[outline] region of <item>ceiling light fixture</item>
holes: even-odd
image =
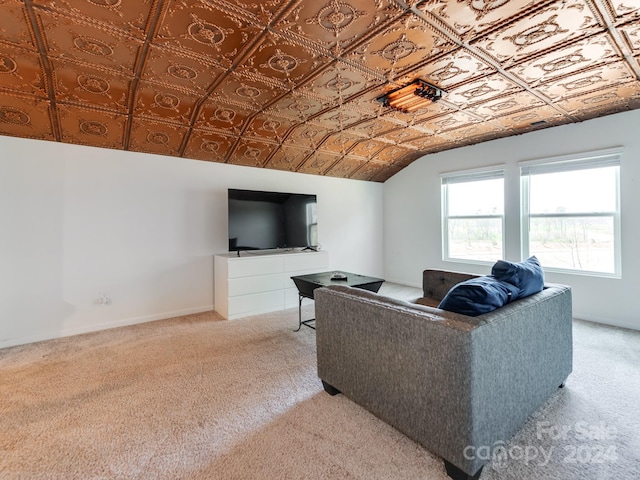
[[[386,106],[406,113],[410,113],[427,106],[441,99],[447,93],[438,87],[418,78],[414,80],[409,84],[403,87],[388,92],[378,97],[377,100]]]

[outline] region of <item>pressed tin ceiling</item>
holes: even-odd
[[[640,107],[640,0],[448,0],[444,1],[356,0],[274,0],[270,1],[206,0],[70,0],[64,1],[0,0],[0,134],[4,135],[182,157],[192,159],[372,181],[384,181],[422,155]],[[385,92],[403,86],[419,76],[448,92],[442,100],[409,114],[387,108],[375,99]]]

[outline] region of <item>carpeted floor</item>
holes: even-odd
[[[296,333],[297,309],[232,321],[222,321],[214,313],[189,316],[0,350],[0,480],[35,479],[423,479],[447,479],[441,460],[339,394],[333,398],[323,392],[315,370],[315,332],[307,327]],[[481,479],[605,479],[640,478],[640,418],[638,414],[640,347],[640,333],[575,321],[574,370],[564,389],[559,390],[503,449],[503,455],[484,468]]]

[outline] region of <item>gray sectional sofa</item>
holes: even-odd
[[[423,275],[424,296],[415,303],[397,300],[356,288],[338,286],[316,289],[315,298],[318,374],[327,392],[334,394],[341,393],[444,459],[448,474],[453,478],[478,478],[488,456],[478,454],[508,441],[534,411],[540,407],[564,382],[572,369],[572,305],[570,287],[546,283],[543,291],[512,302],[492,312],[472,317],[435,308],[452,286],[475,275],[427,269]]]

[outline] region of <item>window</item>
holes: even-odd
[[[521,163],[522,250],[524,258],[535,254],[545,269],[620,276],[619,157],[622,149],[613,149],[579,156],[564,157],[560,159]]]
[[[493,262],[504,257],[504,240],[503,236],[504,222],[504,170],[490,170],[441,175],[443,236],[443,260],[480,262]]]

